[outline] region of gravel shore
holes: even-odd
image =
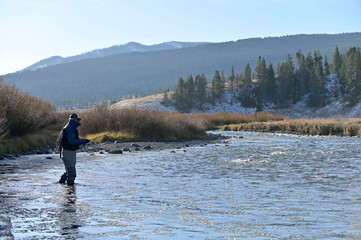
[[[121,154],[122,152],[147,151],[154,150],[175,149],[188,148],[186,147],[208,145],[206,144],[211,143],[220,142],[228,138],[220,134],[213,134],[209,133],[208,138],[199,140],[193,140],[173,142],[123,142],[119,141],[111,142],[99,143],[91,142],[77,151],[82,152],[100,152],[114,154]],[[10,154],[0,155],[0,160],[7,159],[14,159],[23,155],[31,155],[52,154],[56,153],[56,149],[55,142],[47,146],[33,149],[27,151],[20,154]]]
[[[88,144],[83,148],[78,151],[85,152],[106,152],[115,154],[119,154],[126,151],[130,152],[139,151],[159,150],[170,149],[178,149],[185,148],[193,146],[199,146],[206,145],[209,143],[213,143],[218,141],[222,141],[227,138],[220,134],[209,134],[209,137],[206,139],[197,140],[193,140],[174,142],[125,142],[117,141],[113,142],[97,143],[92,142]]]

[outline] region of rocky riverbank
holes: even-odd
[[[228,138],[221,134],[217,134],[209,133],[207,139],[193,140],[174,142],[124,142],[120,141],[110,142],[101,143],[91,142],[85,146],[83,146],[78,150],[79,152],[96,153],[105,154],[103,153],[116,154],[120,154],[124,152],[150,151],[152,150],[179,149],[194,146],[200,146],[205,145],[209,143],[226,140]],[[23,155],[31,155],[52,154],[56,153],[56,147],[55,143],[50,144],[50,145],[33,149],[19,154],[12,154],[0,155],[0,160],[7,159],[15,159]]]

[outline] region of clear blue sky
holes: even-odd
[[[193,41],[222,42],[257,37],[280,36],[297,34],[361,32],[361,0],[4,0],[0,0],[0,74],[10,73],[24,68],[42,59],[57,55],[64,57],[72,56],[93,50],[127,43],[133,41],[148,45],[171,41]]]

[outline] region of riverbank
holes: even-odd
[[[92,142],[80,148],[77,152],[98,153],[103,154],[107,153],[114,154],[120,154],[124,152],[150,151],[152,150],[156,151],[168,149],[178,149],[190,147],[195,146],[201,146],[206,145],[210,143],[214,143],[218,141],[222,141],[229,138],[221,134],[208,133],[206,138],[202,139],[194,140],[188,140],[173,142],[123,142],[119,140],[112,142],[108,141],[103,143],[96,142]],[[23,152],[19,154],[10,154],[0,155],[0,160],[9,159],[15,159],[23,155],[33,155],[52,154],[56,154],[56,147],[54,142],[46,146],[32,149],[28,151]]]
[[[326,136],[330,135],[341,136],[361,136],[361,118],[352,118],[350,119],[294,119],[279,121],[258,122],[254,122],[237,124],[231,124],[223,126],[222,129],[224,131],[246,131],[269,132],[279,132],[291,134],[313,135]]]

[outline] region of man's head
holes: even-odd
[[[71,119],[75,120],[79,122],[83,119],[82,118],[81,119],[78,113],[73,113],[68,117]]]

